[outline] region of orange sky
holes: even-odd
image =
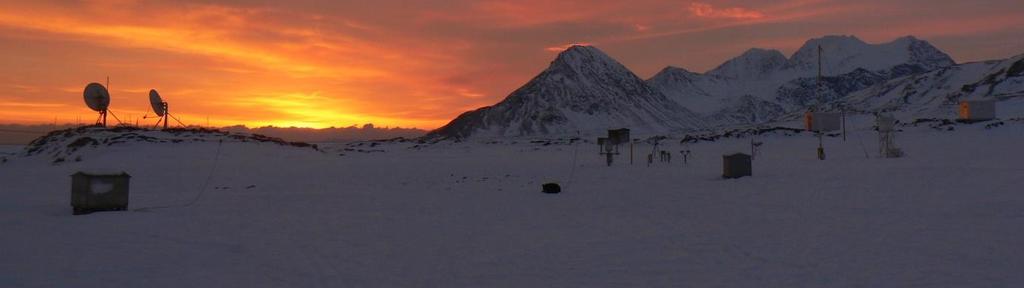
[[[775,48],[789,54],[808,38],[828,34],[854,34],[871,43],[911,34],[931,42],[960,62],[1005,57],[1024,53],[1024,10],[1018,1],[860,1],[795,0],[777,1],[411,1],[263,1],[259,0],[99,1],[0,1],[0,123],[35,123],[93,121],[96,114],[84,106],[81,94],[85,84],[111,78],[112,111],[125,121],[149,113],[147,90],[156,87],[170,104],[171,111],[190,124],[230,125],[234,124],[321,127],[374,123],[380,126],[436,128],[463,111],[495,103],[544,68],[561,48],[570,43],[588,43],[598,46],[645,78],[669,64],[702,72],[751,47]]]

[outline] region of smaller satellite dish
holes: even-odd
[[[109,92],[107,90],[104,86],[98,83],[89,83],[86,87],[83,93],[86,105],[91,109],[95,111],[102,112],[107,110],[109,106],[110,100]]]
[[[149,93],[149,97],[151,105],[153,110],[158,116],[163,117],[165,113],[165,105],[162,99],[158,93],[155,89],[151,89]]]

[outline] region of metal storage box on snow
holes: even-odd
[[[736,154],[723,155],[723,173],[722,177],[727,179],[744,177],[745,176],[752,176],[751,156],[743,153],[734,153]]]
[[[84,214],[99,211],[111,211],[124,210],[127,208],[129,200],[129,181],[131,176],[124,172],[114,173],[94,173],[78,172],[71,175],[72,180],[71,203],[74,215]]]

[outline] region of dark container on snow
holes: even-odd
[[[728,179],[744,177],[745,176],[752,176],[751,157],[750,155],[742,153],[734,153],[736,154],[723,155],[723,177]]]
[[[628,144],[630,141],[630,129],[624,128],[619,129],[612,129],[608,130],[608,138],[612,145]]]
[[[560,193],[561,189],[560,190],[560,185],[556,183],[547,183],[542,185],[542,192],[544,193],[553,194]]]
[[[71,203],[74,215],[85,214],[98,211],[117,211],[126,209],[129,201],[129,181],[131,176],[124,172],[114,173],[96,173],[78,172],[71,175],[72,180]]]

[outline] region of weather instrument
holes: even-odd
[[[178,122],[182,126],[186,126],[179,120],[173,116],[169,112],[169,108],[168,103],[164,101],[160,95],[154,88],[149,91],[149,98],[152,109],[159,119],[154,128],[159,127],[162,122],[164,130],[168,128],[169,120],[172,118]],[[152,117],[148,117],[144,116],[144,118],[154,118]]]
[[[824,98],[822,96],[822,84],[821,84],[823,76],[822,75],[822,59],[823,49],[819,44],[817,48],[818,56],[818,72],[816,84],[816,91],[815,93],[818,99],[818,105],[820,105],[824,102]],[[819,130],[816,133],[816,134],[819,141],[817,151],[817,158],[820,160],[825,160],[826,156],[825,151],[823,145],[823,131]]]
[[[897,158],[902,156],[903,154],[902,150],[896,147],[895,143],[896,121],[893,115],[887,114],[876,114],[876,124],[879,136],[879,142],[880,156],[886,158]]]
[[[91,109],[99,113],[99,116],[96,122],[106,126],[106,119],[110,102],[110,96],[108,91],[102,84],[96,83],[89,83],[83,92],[85,104]]]

